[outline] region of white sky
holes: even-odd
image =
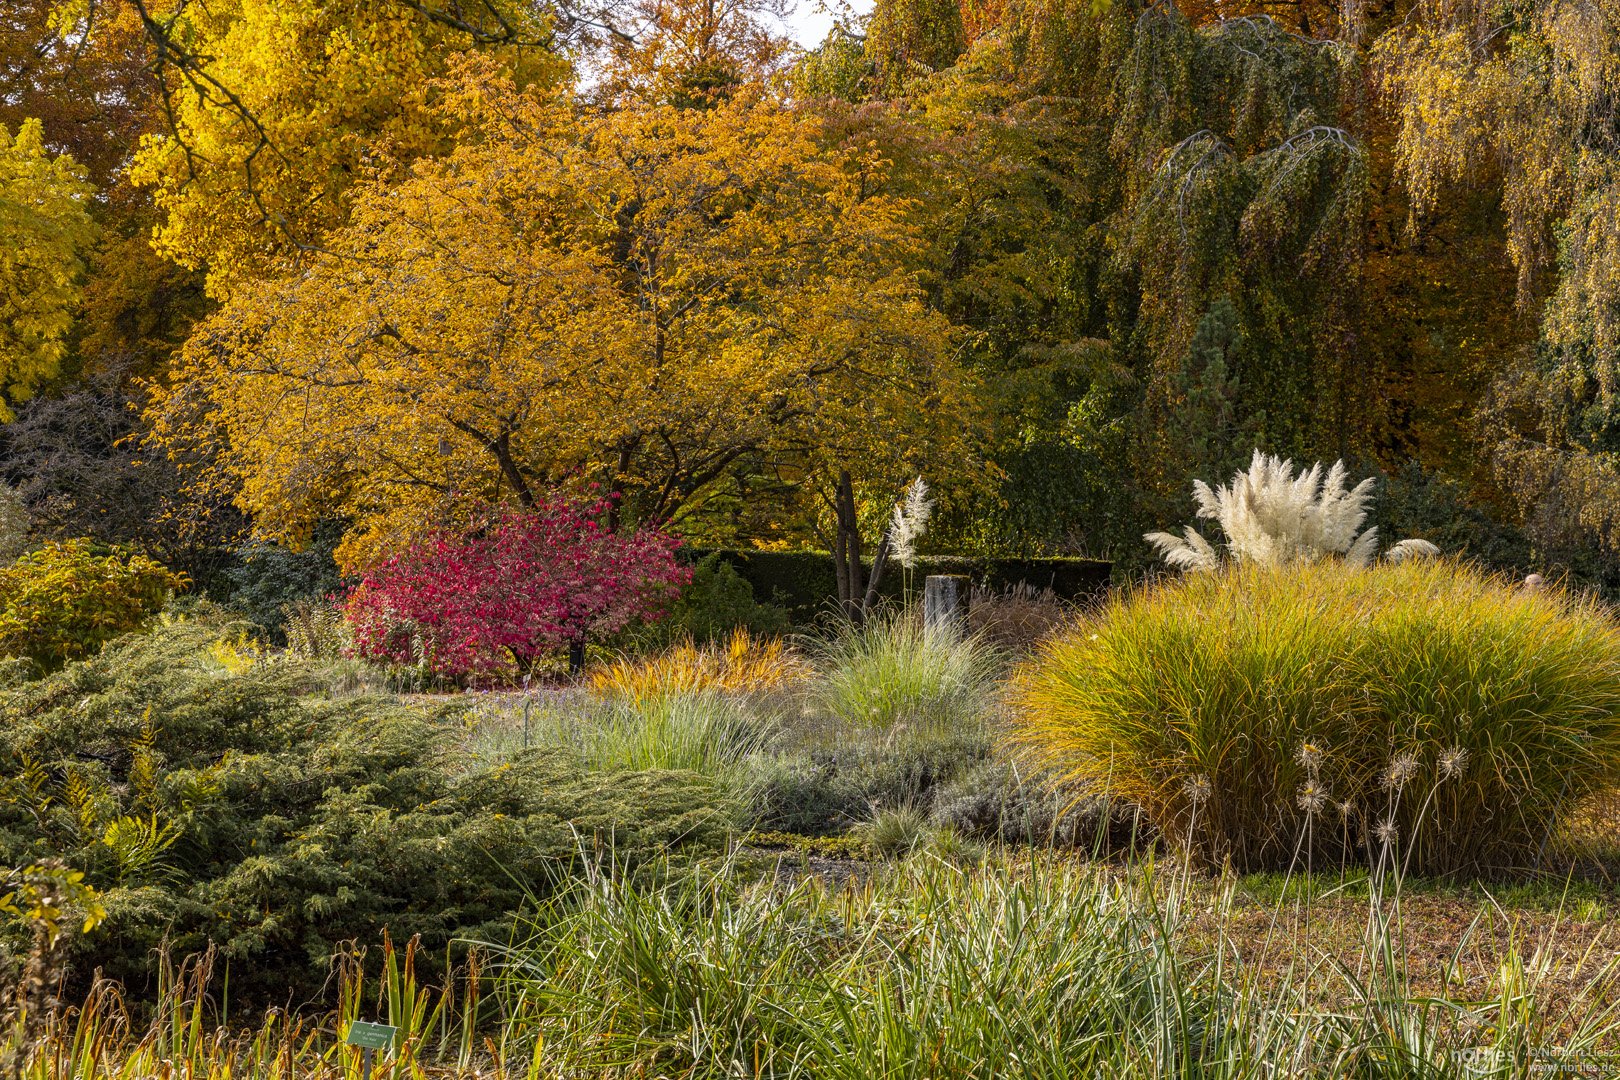
[[[812,48],[820,44],[832,27],[841,8],[857,15],[868,13],[874,0],[798,0],[796,8],[785,22],[789,35],[803,47]]]

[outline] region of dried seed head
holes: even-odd
[[[1208,800],[1212,792],[1212,785],[1207,775],[1198,774],[1187,779],[1183,784],[1183,791],[1187,798],[1196,806]]]
[[[1386,819],[1380,822],[1374,830],[1374,837],[1381,843],[1386,845],[1393,844],[1398,837],[1398,831],[1392,819]]]
[[[1418,770],[1418,760],[1415,754],[1407,753],[1395,757],[1386,769],[1381,782],[1384,787],[1398,792],[1414,777]]]
[[[1324,755],[1322,749],[1312,742],[1303,742],[1297,750],[1295,757],[1296,762],[1314,776],[1321,764]]]
[[[1314,781],[1308,781],[1300,787],[1297,799],[1298,806],[1307,813],[1313,815],[1321,811],[1328,802],[1328,793],[1321,785]]]
[[[1337,803],[1337,809],[1341,817],[1347,820],[1355,814],[1357,809],[1355,803],[1349,799],[1341,802]]]
[[[1461,776],[1467,765],[1471,755],[1469,749],[1458,746],[1454,746],[1445,751],[1439,758],[1439,765],[1442,776],[1448,779],[1454,779]]]

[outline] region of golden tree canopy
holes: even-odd
[[[82,254],[95,236],[87,206],[92,190],[79,166],[65,154],[53,156],[46,149],[39,121],[25,121],[14,135],[0,124],[0,392],[0,422],[12,419],[11,405],[27,400],[39,386],[57,374],[82,288]]]
[[[902,200],[876,195],[885,164],[868,155],[822,149],[816,125],[755,86],[706,109],[649,106],[592,114],[541,90],[519,91],[485,65],[470,65],[445,102],[474,132],[447,158],[418,165],[402,184],[368,188],[308,270],[238,294],[196,334],[155,410],[160,432],[176,443],[194,429],[183,421],[199,395],[229,440],[240,501],[266,535],[298,537],[323,515],[346,515],[357,523],[341,556],[355,566],[413,526],[451,517],[472,498],[529,500],[541,488],[594,481],[622,494],[637,517],[676,519],[741,460],[799,479],[837,467],[896,482],[929,462],[964,459],[971,433],[972,380],[956,361],[959,343],[950,322],[928,309],[910,266],[919,244]]]
[[[221,297],[236,283],[278,271],[320,243],[325,231],[345,221],[352,192],[367,179],[397,177],[404,166],[421,155],[443,152],[452,144],[455,131],[431,99],[451,54],[485,43],[476,28],[426,16],[413,4],[351,0],[225,0],[174,4],[172,12],[152,21],[160,58],[170,57],[163,104],[168,130],[145,138],[130,171],[133,182],[150,189],[163,218],[153,238],[159,252],[190,268],[207,268],[210,292]],[[506,67],[526,78],[555,83],[566,67],[558,57],[537,47],[513,44],[490,47]],[[545,29],[529,7],[513,3],[509,18],[518,39],[540,37]],[[170,55],[184,48],[184,62]]]

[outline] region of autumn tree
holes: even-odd
[[[1620,550],[1620,140],[1615,88],[1620,76],[1620,8],[1608,0],[1594,4],[1535,0],[1498,9],[1428,5],[1379,40],[1374,50],[1382,85],[1399,121],[1394,162],[1410,193],[1416,223],[1441,215],[1473,186],[1499,193],[1503,212],[1502,233],[1517,274],[1520,307],[1541,317],[1539,340],[1499,376],[1484,409],[1484,441],[1497,478],[1512,495],[1533,535],[1553,550],[1594,542],[1611,554]]]
[[[122,202],[116,181],[142,135],[156,131],[154,110],[156,82],[150,70],[146,39],[131,0],[98,0],[94,5],[46,0],[7,3],[0,21],[0,123],[16,127],[29,118],[40,121],[47,146],[65,151],[86,170],[87,179],[108,197]],[[96,33],[92,41],[85,37],[87,11],[96,11]]]
[[[879,88],[883,93],[894,95],[903,92],[908,81],[950,67],[966,47],[961,5],[955,0],[877,0],[867,24],[865,50],[868,60],[874,64]]]
[[[85,253],[95,233],[87,205],[92,191],[80,168],[68,155],[51,155],[44,142],[42,124],[28,120],[14,133],[0,125],[0,396],[0,421],[11,420],[13,406],[30,398],[41,385],[55,376],[66,349],[66,339],[81,292]]]
[[[21,352],[34,360],[27,401],[15,388],[8,396],[11,415],[0,428],[0,477],[26,508],[33,542],[88,537],[146,552],[205,586],[232,548],[240,522],[229,503],[201,504],[189,498],[183,469],[141,445],[138,402],[132,399],[131,375],[158,375],[204,305],[199,279],[153,252],[149,241],[154,217],[149,197],[126,184],[126,169],[142,137],[160,130],[157,88],[139,15],[131,0],[102,0],[89,4],[42,2],[8,5],[0,22],[0,125],[24,126],[7,155],[9,173],[0,186],[0,216],[6,223],[2,245],[14,271],[6,291],[14,310],[3,332],[11,335],[10,359]],[[57,158],[49,166],[33,151],[20,172],[17,154],[37,126],[39,143]],[[29,316],[17,317],[17,304],[31,308],[35,322],[48,311],[50,333],[28,333]]]
[[[276,272],[321,245],[324,233],[346,221],[352,192],[367,181],[397,179],[411,160],[450,149],[455,134],[447,113],[433,107],[434,82],[459,50],[486,48],[518,79],[556,82],[564,62],[547,46],[551,24],[546,14],[521,3],[437,6],[424,0],[289,0],[271,5],[241,0],[212,3],[130,1],[138,8],[160,70],[165,130],[142,143],[131,172],[133,183],[150,189],[163,217],[154,234],[160,252],[187,267],[207,269],[210,293],[224,296],[232,283]]]
[[[148,193],[127,183],[127,170],[143,138],[161,133],[166,123],[148,39],[135,0],[98,0],[91,4],[52,0],[8,4],[0,21],[0,125],[17,126],[31,119],[39,122],[46,147],[70,155],[96,190],[85,206],[96,225],[96,241],[81,252],[83,294],[59,364],[59,383],[108,370],[159,372],[203,306],[199,278],[152,250],[151,231],[159,220]]]
[[[353,566],[373,560],[391,539],[451,517],[471,499],[531,503],[538,491],[594,480],[623,499],[628,516],[654,522],[680,521],[746,456],[801,483],[844,468],[865,479],[901,481],[934,459],[966,458],[973,381],[956,362],[957,338],[948,322],[929,309],[909,265],[920,245],[903,200],[875,195],[885,165],[872,155],[823,149],[816,126],[755,84],[704,110],[654,105],[595,113],[539,88],[522,91],[484,65],[471,65],[445,99],[478,134],[442,160],[420,164],[402,184],[370,186],[308,270],[237,295],[195,335],[154,413],[171,446],[181,446],[194,429],[171,410],[200,400],[229,439],[228,472],[262,534],[296,539],[324,516],[346,516],[356,524],[339,557]]]
[[[631,0],[621,10],[635,30],[607,38],[601,80],[587,95],[602,102],[667,104],[682,107],[708,107],[730,95],[742,85],[773,71],[790,49],[790,41],[771,26],[783,23],[794,8],[793,0]]]

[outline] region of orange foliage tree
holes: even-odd
[[[678,521],[744,458],[802,485],[841,471],[896,485],[916,470],[969,455],[974,393],[952,324],[928,307],[911,265],[920,244],[903,199],[876,195],[886,163],[869,153],[823,149],[815,122],[790,110],[760,85],[746,86],[708,110],[652,104],[594,113],[543,89],[520,90],[485,63],[469,63],[445,92],[445,108],[472,133],[451,155],[419,166],[401,184],[369,187],[307,271],[240,292],[192,338],[153,409],[158,431],[174,449],[197,433],[187,418],[200,403],[229,442],[228,477],[265,535],[298,538],[323,516],[342,515],[355,523],[339,559],[361,566],[411,530],[445,521],[476,499],[531,503],[539,490],[590,480],[620,494],[639,519]]]

